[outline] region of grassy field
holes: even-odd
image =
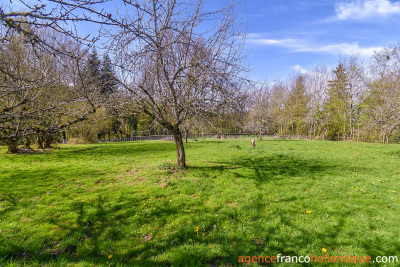
[[[239,256],[277,255],[302,256],[331,254],[338,255],[392,256],[400,256],[400,213],[400,146],[344,142],[273,140],[258,141],[256,148],[250,147],[250,141],[190,141],[186,146],[188,169],[180,172],[174,169],[175,151],[173,142],[135,142],[64,146],[45,153],[7,155],[5,147],[0,147],[0,265],[13,266],[94,266],[237,266]]]

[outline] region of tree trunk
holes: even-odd
[[[6,141],[7,147],[8,145],[8,149],[7,153],[16,153],[20,150],[18,150],[18,145],[21,138],[19,137],[13,137],[15,138],[11,138]]]
[[[24,138],[26,138],[24,145],[27,149],[31,149],[30,145],[32,144],[32,141],[29,135],[28,135]]]
[[[44,144],[43,146],[44,138],[42,134],[38,134],[37,137],[36,141],[36,145],[38,149],[44,149]]]
[[[53,141],[53,137],[51,136],[46,136],[44,139],[44,140],[43,144],[44,148],[52,148],[51,145],[51,144]]]
[[[174,127],[173,130],[173,134],[176,147],[177,155],[177,167],[180,168],[186,168],[185,154],[183,142],[182,134],[179,128],[180,127]]]
[[[65,131],[62,132],[63,144],[66,144],[66,135]],[[100,138],[99,137],[99,139],[100,139]]]

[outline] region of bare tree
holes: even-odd
[[[48,147],[58,132],[72,124],[86,119],[88,114],[94,112],[96,103],[91,100],[97,95],[96,88],[87,88],[79,70],[79,60],[82,55],[73,58],[65,55],[56,55],[41,47],[35,47],[31,45],[27,36],[13,30],[14,34],[8,34],[7,41],[0,43],[1,52],[0,57],[0,110],[0,140],[4,140],[8,146],[10,154],[18,151],[18,145],[22,138],[30,139],[30,135],[36,135],[39,148]],[[77,55],[82,54],[77,46],[70,40],[63,40],[63,36],[43,29],[41,33],[34,33],[40,36],[55,48],[59,45],[66,47],[74,51]],[[57,41],[57,45],[53,43],[53,41]]]
[[[396,130],[400,128],[400,115],[399,111],[400,107],[400,56],[399,47],[394,47],[392,48],[386,48],[375,53],[371,65],[371,75],[369,84],[368,93],[364,100],[365,112],[368,116],[367,118],[368,122],[367,127],[370,131],[377,131],[383,143],[389,142],[389,136]]]
[[[271,126],[272,120],[270,112],[271,107],[271,94],[269,84],[266,82],[254,85],[256,86],[249,95],[251,99],[250,109],[248,113],[246,124],[246,128],[253,132],[260,133],[260,139],[261,141],[263,131],[269,132]]]
[[[115,41],[112,45],[122,76],[121,82],[131,95],[134,102],[144,112],[173,133],[177,154],[177,166],[186,168],[185,153],[182,138],[181,124],[194,116],[210,114],[219,107],[233,100],[243,83],[241,76],[243,72],[241,52],[243,44],[242,31],[238,27],[235,15],[235,5],[230,5],[213,12],[208,12],[203,9],[203,1],[181,2],[174,0],[154,0],[152,1],[125,1],[137,12],[130,16],[125,16],[124,21],[129,25],[136,25],[133,29],[129,27],[121,27],[118,34],[112,36]]]

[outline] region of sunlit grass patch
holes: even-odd
[[[237,265],[238,256],[278,255],[324,255],[323,248],[333,255],[359,254],[374,257],[380,255],[396,255],[400,248],[397,241],[400,231],[397,226],[399,215],[399,145],[309,141],[273,140],[257,141],[254,149],[248,141],[227,141],[189,142],[186,147],[188,170],[175,170],[175,150],[173,142],[136,142],[65,146],[47,153],[18,155],[0,154],[0,264],[15,266],[23,264],[43,266],[110,264],[140,266],[217,266],[227,264]]]

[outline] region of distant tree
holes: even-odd
[[[92,102],[95,92],[89,92],[82,84],[79,73],[79,63],[67,55],[57,55],[42,47],[36,47],[27,42],[27,36],[22,34],[15,30],[9,28],[8,39],[0,44],[0,111],[0,139],[8,145],[10,153],[18,152],[18,145],[25,138],[36,136],[38,148],[49,147],[52,141],[59,132],[72,124],[86,119],[88,114],[95,111],[95,102]],[[79,54],[79,48],[72,43],[62,38],[59,34],[49,31],[42,30],[42,33],[37,33],[38,36],[42,35],[49,39],[56,40],[60,46],[72,48]]]
[[[290,92],[289,91],[286,106],[288,110],[290,129],[293,134],[301,134],[307,131],[307,120],[306,115],[307,117],[309,111],[309,107],[310,97],[307,91],[306,86],[305,76],[299,75],[292,78],[293,79]]]
[[[102,87],[101,86],[101,71],[100,73],[101,66],[101,62],[98,56],[96,49],[93,49],[90,54],[89,54],[87,59],[86,64],[83,69],[84,73],[85,81],[84,81],[86,86],[93,89]]]
[[[368,86],[368,90],[363,102],[363,110],[364,114],[363,118],[366,123],[364,126],[368,129],[370,134],[376,133],[378,138],[384,143],[389,142],[389,138],[395,131],[400,129],[400,60],[400,56],[399,47],[394,47],[392,48],[387,48],[375,53],[371,66],[371,79]]]
[[[307,121],[309,128],[308,132],[311,136],[316,137],[322,137],[323,133],[323,108],[325,101],[327,93],[328,82],[330,79],[330,74],[327,67],[323,65],[316,67],[310,71],[306,74],[307,78],[306,80],[307,88],[308,93],[310,97],[310,106],[309,113],[307,116]]]
[[[334,71],[333,69],[334,79],[329,81],[327,93],[327,98],[324,104],[324,113],[325,119],[324,123],[328,134],[328,138],[332,139],[338,136],[347,136],[350,125],[349,122],[350,116],[349,116],[351,108],[350,103],[350,89],[348,79],[347,72],[343,64],[341,62]]]
[[[274,132],[278,134],[282,135],[287,133],[287,129],[289,125],[288,122],[288,111],[286,106],[286,102],[288,95],[288,85],[283,82],[277,82],[271,89],[271,98],[269,108],[269,113],[273,121]]]
[[[256,86],[249,95],[251,100],[250,109],[247,116],[246,121],[246,129],[256,133],[260,134],[260,140],[261,140],[263,132],[269,132],[271,126],[272,120],[270,112],[271,100],[270,88],[267,83],[263,83]]]
[[[101,93],[101,94],[105,95],[109,95],[113,93],[117,90],[117,81],[115,72],[114,72],[111,60],[108,54],[104,54],[102,59],[100,73]]]

